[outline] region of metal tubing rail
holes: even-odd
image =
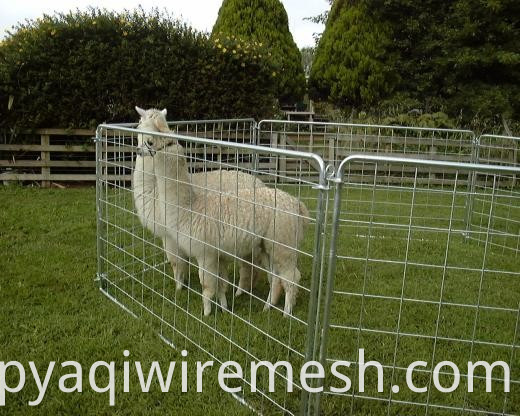
[[[305,125],[314,126],[318,125],[321,126],[344,127],[358,127],[365,128],[388,129],[412,130],[423,131],[454,133],[463,133],[472,135],[475,139],[475,134],[472,130],[439,128],[420,127],[393,125],[360,124],[354,123],[325,122],[294,121],[278,120],[261,120],[258,124],[258,128],[260,129],[262,124],[269,123],[282,124]]]
[[[344,170],[345,166],[353,162],[384,163],[393,163],[411,165],[452,168],[457,169],[490,173],[516,174],[520,174],[520,167],[493,165],[474,163],[441,161],[435,160],[418,159],[397,157],[370,155],[357,154],[349,156],[342,161],[338,167],[334,181],[341,181],[343,178]]]
[[[173,132],[167,133],[145,130],[140,130],[124,127],[120,127],[114,128],[114,125],[108,124],[101,124],[97,129],[113,130],[122,131],[135,134],[146,134],[158,137],[180,140],[195,143],[214,146],[219,145],[232,148],[248,150],[255,154],[262,153],[268,153],[316,161],[319,167],[319,187],[327,188],[326,169],[326,165],[324,161],[320,156],[313,153],[275,148],[267,148],[254,145],[224,141],[216,139],[210,139],[181,135]]]

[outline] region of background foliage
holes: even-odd
[[[269,59],[274,64],[277,74],[277,96],[282,104],[293,104],[302,100],[305,88],[305,80],[301,60],[301,55],[289,30],[287,14],[283,5],[279,0],[224,0],[219,11],[218,17],[212,31],[212,38],[218,38],[225,36],[238,36],[268,48]]]
[[[136,120],[134,106],[167,108],[171,119],[186,119],[251,116],[259,117],[271,114],[273,110],[275,81],[271,65],[261,57],[266,50],[258,45],[225,38],[216,43],[204,35],[158,11],[147,13],[140,9],[132,12],[116,13],[92,9],[88,11],[53,15],[19,25],[0,46],[0,126],[17,127],[93,127],[104,121]]]
[[[328,16],[326,28],[318,45],[310,82],[312,96],[316,99],[327,99],[344,108],[352,107],[383,110],[400,105],[405,112],[417,108],[429,113],[441,111],[465,121],[476,118],[485,119],[509,118],[518,119],[520,109],[520,2],[513,0],[428,0],[417,2],[406,0],[336,0]]]

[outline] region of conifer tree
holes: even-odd
[[[261,44],[268,47],[269,55],[263,58],[271,60],[275,68],[277,80],[277,93],[279,100],[282,104],[293,104],[302,100],[305,88],[305,80],[301,60],[301,54],[289,30],[287,14],[283,5],[279,0],[224,0],[219,11],[218,17],[212,31],[212,37],[216,39],[224,37],[234,37]]]
[[[336,0],[328,16],[326,27],[319,42],[312,67],[309,86],[311,94],[315,99],[328,99],[340,106],[357,106],[373,104],[379,99],[389,93],[396,81],[395,76],[389,67],[384,65],[386,51],[389,44],[389,26],[371,18],[371,15],[360,1],[355,7],[351,5],[352,1],[346,0]]]
[[[498,116],[517,119],[520,115],[520,40],[520,3],[516,0],[424,0],[420,1],[400,0],[336,0],[329,14],[326,27],[317,49],[310,80],[310,91],[313,98],[330,100],[341,106],[374,107],[385,103],[402,109],[419,108],[427,112],[445,111],[452,116],[461,116],[468,121],[476,116],[488,119]]]

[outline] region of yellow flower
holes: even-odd
[[[264,45],[260,42],[259,45],[261,47]]]
[[[223,45],[219,44],[216,46],[220,49],[223,47],[221,46]]]
[[[124,31],[123,34],[123,36],[127,36],[128,34],[128,32]]]
[[[272,73],[273,78],[274,77],[276,77],[276,73],[274,70]]]
[[[241,67],[245,67],[245,63],[241,63]]]
[[[233,50],[232,53],[235,54],[238,52],[235,50]]]
[[[95,25],[98,23],[95,21],[93,21],[92,24]]]
[[[50,34],[52,35],[50,36],[54,36],[56,33],[55,29],[54,31],[53,29]]]
[[[228,50],[225,48],[223,48],[222,51],[224,53]]]

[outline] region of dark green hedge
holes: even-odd
[[[263,59],[257,57],[266,52],[257,45],[251,45],[231,39],[221,39],[219,43],[160,12],[145,13],[141,10],[119,13],[90,9],[89,11],[55,15],[18,25],[0,46],[0,127],[92,127],[104,121],[136,120],[134,106],[167,108],[170,119],[188,119],[265,116],[273,112],[275,80],[272,67]]]

